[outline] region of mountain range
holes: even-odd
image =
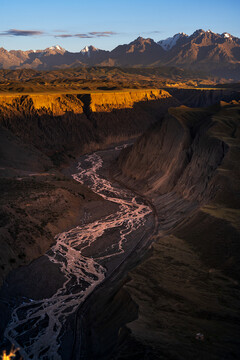
[[[91,46],[87,46],[79,52],[69,52],[58,45],[47,48],[43,50],[30,50],[26,51],[16,50],[7,51],[5,48],[0,48],[0,69],[20,69],[24,68],[40,70],[47,70],[83,66],[118,66],[122,67],[129,66],[139,67],[144,66],[152,67],[165,65],[200,71],[222,78],[236,80],[240,80],[240,39],[228,33],[219,34],[215,33],[210,30],[206,31],[199,29],[189,36],[183,33],[179,33],[167,39],[156,42],[152,39],[139,37],[128,44],[120,45],[110,51],[101,50]]]

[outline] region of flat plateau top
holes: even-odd
[[[58,94],[90,94],[94,93],[105,94],[112,93],[135,92],[152,91],[163,90],[168,91],[172,89],[185,90],[194,90],[205,91],[212,90],[216,91],[225,90],[233,90],[237,91],[236,89],[226,88],[216,88],[208,87],[210,88],[200,87],[162,87],[160,88],[143,88],[133,89],[135,88],[130,89],[124,88],[126,89],[100,90],[86,90],[82,89],[74,90],[69,89],[63,90],[52,90],[46,89],[46,91],[21,92],[1,91],[0,92],[0,96],[11,96],[32,95],[44,95],[49,94],[53,95]]]

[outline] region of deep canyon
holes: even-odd
[[[239,329],[240,211],[240,178],[239,167],[240,141],[240,92],[230,89],[190,89],[171,88],[51,94],[0,95],[0,184],[2,192],[1,201],[0,264],[2,286],[0,296],[1,326],[1,350],[14,344],[21,347],[20,352],[24,359],[237,359],[240,355]],[[198,340],[197,333],[203,334],[204,340]]]

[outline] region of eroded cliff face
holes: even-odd
[[[151,90],[143,90],[127,91],[103,93],[92,93],[87,96],[89,101],[89,107],[90,111],[95,112],[110,112],[116,109],[122,109],[133,108],[135,104],[141,102],[154,101],[173,98],[167,91],[159,89],[153,89]]]
[[[153,89],[145,90],[120,91],[65,94],[4,95],[0,97],[0,125],[9,130],[24,142],[32,145],[48,155],[53,156],[53,160],[59,162],[66,160],[67,154],[75,155],[94,150],[107,144],[141,134],[152,124],[159,121],[166,112],[168,108],[178,106],[183,103],[192,106],[206,106],[222,100],[229,100],[239,97],[239,93],[227,90],[213,90],[169,89],[169,91]]]
[[[207,89],[209,88],[203,89],[179,89],[173,88],[169,89],[169,93],[173,96],[183,104],[187,106],[194,107],[205,107],[213,105],[221,101],[229,102],[233,100],[234,101],[240,101],[240,92],[236,90],[226,89]]]
[[[117,177],[151,198],[157,209],[159,217],[159,230],[173,230],[175,226],[183,223],[176,235],[187,239],[200,253],[204,261],[211,266],[221,269],[233,277],[239,277],[239,245],[240,229],[238,221],[240,204],[239,191],[240,187],[239,158],[240,144],[239,131],[240,127],[239,106],[224,104],[206,109],[192,109],[184,107],[169,109],[169,113],[160,124],[151,129],[138,140],[132,148],[122,153],[119,159],[120,172]]]
[[[132,184],[136,183],[141,190],[153,198],[166,193],[175,192],[188,201],[202,201],[209,198],[213,189],[211,182],[212,177],[216,169],[221,163],[228,149],[228,145],[208,131],[214,125],[211,117],[216,110],[190,109],[183,106],[179,108],[170,108],[168,114],[161,123],[156,125],[141,137],[133,147],[133,148],[122,153],[119,161],[122,172]]]
[[[4,96],[0,96],[0,125],[9,130],[23,141],[36,147],[47,155],[56,156],[58,155],[66,157],[67,153],[77,154],[92,150],[105,145],[113,141],[122,140],[141,133],[152,123],[158,120],[162,113],[166,113],[168,106],[175,106],[180,103],[164,90],[148,90],[140,91],[136,90],[131,92],[105,93],[77,94],[66,94],[60,95],[52,94],[46,95],[38,94],[34,95]]]

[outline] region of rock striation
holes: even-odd
[[[184,224],[177,232],[178,236],[186,238],[202,255],[203,260],[211,266],[219,268],[234,277],[239,277],[239,231],[239,223],[237,219],[240,207],[239,190],[240,186],[239,177],[238,155],[239,151],[239,104],[232,104],[223,103],[206,109],[191,109],[184,106],[177,108],[170,108],[163,121],[155,126],[146,133],[129,149],[122,153],[119,159],[119,166],[121,170],[120,178],[149,197],[156,206],[160,220],[159,225],[160,230],[172,229],[184,220]],[[217,232],[221,228],[221,235]]]
[[[149,90],[140,91],[120,92],[79,94],[45,95],[40,94],[11,96],[0,96],[0,125],[18,137],[23,141],[34,146],[48,155],[56,157],[56,153],[61,154],[58,156],[65,156],[67,151],[76,155],[102,146],[113,141],[122,140],[141,133],[160,117],[160,114],[166,112],[169,106],[175,106],[180,103],[172,97],[167,91],[161,90]]]

